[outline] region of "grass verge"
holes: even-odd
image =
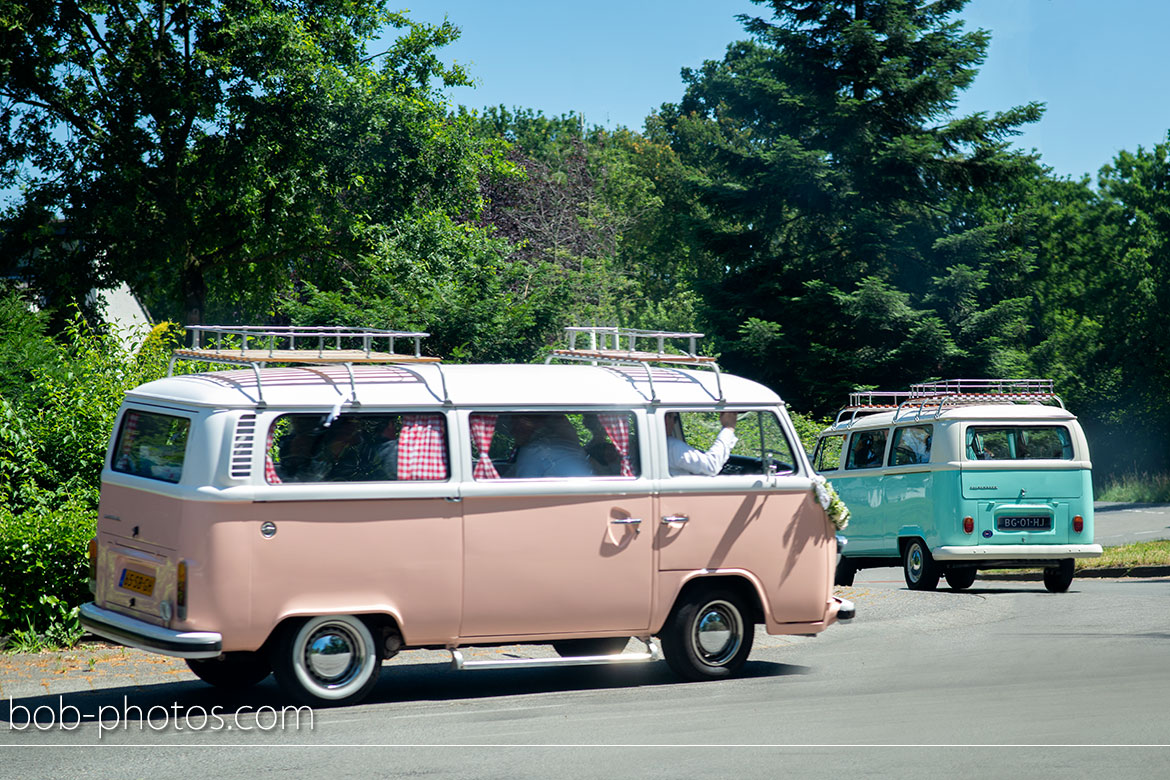
[[[1132,473],[1112,478],[1095,497],[1097,501],[1114,502],[1160,503],[1170,502],[1170,473]]]
[[[1108,568],[1129,568],[1147,566],[1170,566],[1170,540],[1158,540],[1104,548],[1102,557],[1090,559],[1077,559],[1076,570]]]

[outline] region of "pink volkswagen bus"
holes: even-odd
[[[356,703],[376,684],[382,664],[404,648],[450,650],[455,668],[655,661],[662,656],[683,679],[723,678],[738,671],[750,652],[757,623],[770,634],[813,635],[853,615],[853,605],[832,595],[836,534],[814,492],[813,472],[781,400],[759,383],[720,373],[709,359],[694,355],[693,336],[588,328],[590,346],[557,351],[558,365],[444,365],[420,354],[419,339],[426,334],[310,328],[194,328],[197,343],[175,359],[239,364],[239,369],[172,375],[128,393],[108,446],[96,543],[90,548],[95,600],[82,608],[82,623],[91,633],[138,648],[183,658],[202,680],[224,688],[250,687],[274,673],[281,686],[303,702],[319,705]],[[467,646],[551,644],[559,656],[483,662],[464,659]],[[692,338],[687,354],[670,354],[663,339]],[[676,467],[677,454],[713,465]],[[399,354],[394,343],[414,340],[414,353]],[[631,637],[641,641],[643,652],[624,651]]]

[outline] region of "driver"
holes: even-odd
[[[737,419],[737,412],[720,412],[720,423],[722,428],[711,447],[705,453],[691,446],[685,441],[679,412],[668,412],[665,416],[667,435],[667,450],[669,467],[671,475],[692,474],[711,476],[718,475],[729,458],[732,450],[738,440],[734,431]]]

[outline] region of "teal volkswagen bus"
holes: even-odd
[[[1100,556],[1103,548],[1093,542],[1093,499],[1089,450],[1081,426],[1053,391],[1051,380],[961,380],[915,384],[909,392],[854,392],[832,426],[820,434],[814,454],[814,468],[831,481],[852,513],[835,578],[838,585],[851,585],[857,569],[901,564],[909,589],[933,590],[942,576],[953,590],[971,587],[980,568],[1042,568],[1044,584],[1050,592],[1067,592],[1074,577],[1074,559]]]

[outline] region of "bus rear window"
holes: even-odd
[[[969,460],[1073,460],[1073,449],[1068,428],[1061,426],[1023,427],[1010,426],[979,427],[973,426],[967,429],[966,442],[966,455]]]
[[[183,466],[190,421],[186,418],[134,410],[129,410],[123,417],[113,458],[112,467],[114,471],[174,483],[179,482]]]

